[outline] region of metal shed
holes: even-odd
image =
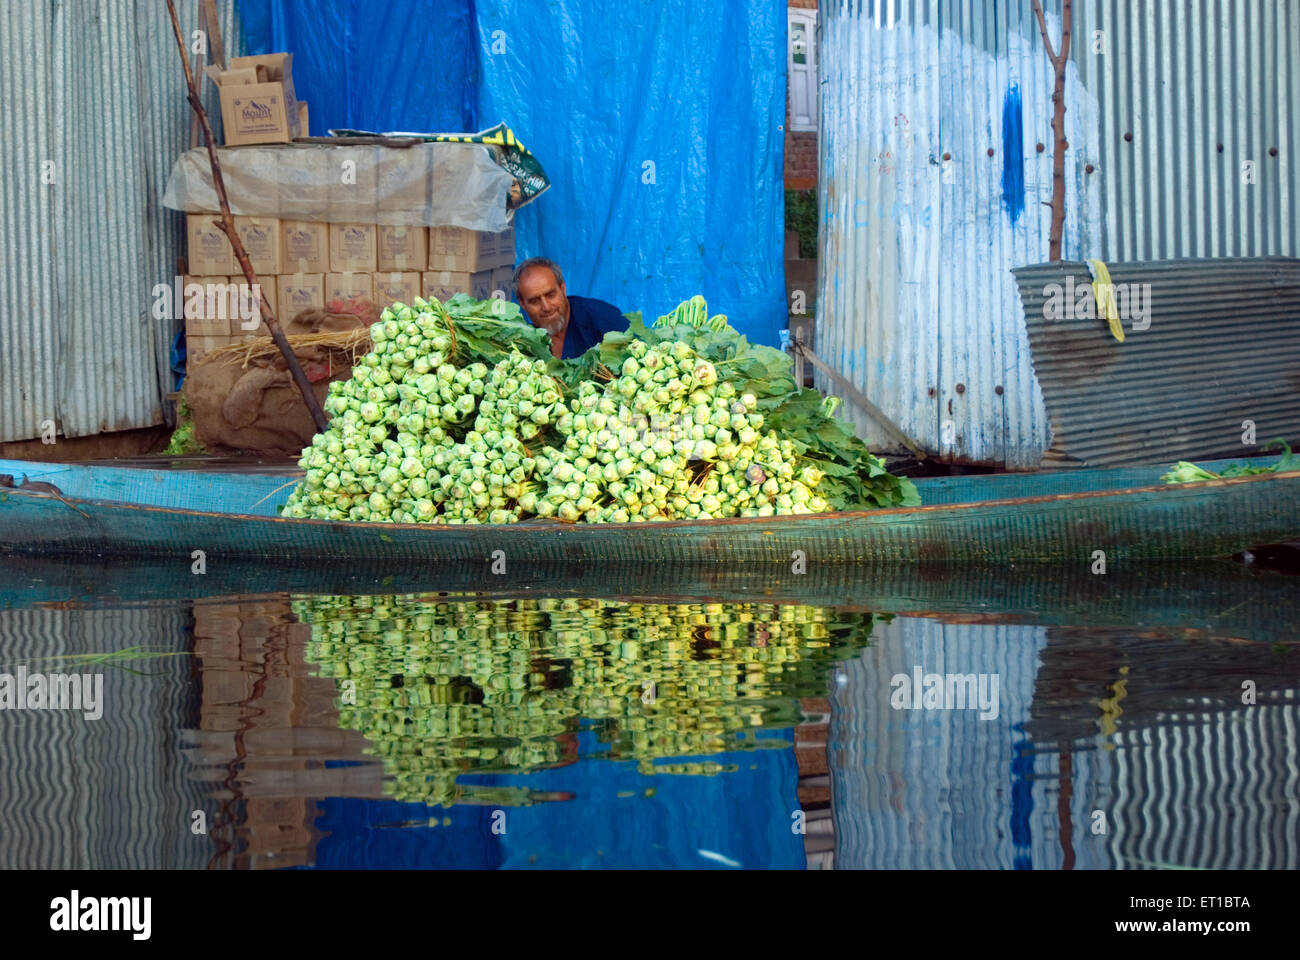
[[[818,353],[858,387],[902,432],[939,459],[1029,469],[1038,465],[1052,438],[1047,413],[1033,365],[1013,269],[1047,260],[1053,144],[1051,129],[1053,75],[1029,0],[823,0],[819,27],[821,115]],[[1161,260],[1169,258],[1295,256],[1300,249],[1295,117],[1300,110],[1300,10],[1287,0],[1168,0],[1135,6],[1118,0],[1077,0],[1066,91],[1067,203],[1064,259]],[[850,411],[869,440],[884,441],[889,431],[862,411]],[[1045,0],[1049,35],[1059,38],[1061,0]]]

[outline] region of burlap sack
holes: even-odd
[[[211,453],[245,452],[276,456],[298,456],[316,434],[315,425],[282,356],[258,357],[245,364],[218,353],[204,357],[188,371],[183,391],[194,418],[196,437]],[[287,336],[341,332],[368,325],[378,319],[376,310],[369,302],[346,304],[331,302],[325,311],[305,311],[284,327]],[[330,381],[350,379],[351,367],[346,351],[321,346],[297,347],[295,353],[313,387],[317,401],[323,404]]]

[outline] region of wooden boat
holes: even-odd
[[[250,559],[309,565],[343,561],[426,562],[478,565],[486,581],[504,559],[507,572],[531,565],[610,564],[634,574],[646,564],[763,563],[791,568],[801,555],[806,565],[878,563],[946,567],[968,564],[987,566],[1042,561],[1092,566],[1103,552],[1106,566],[1151,559],[1201,559],[1228,556],[1256,545],[1300,537],[1300,471],[1168,486],[1158,479],[1168,465],[939,478],[918,481],[923,507],[764,518],[597,525],[534,521],[504,526],[355,523],[280,518],[276,510],[287,499],[295,475],[0,461],[0,473],[55,486],[57,491],[0,487],[0,550],[61,556],[190,558],[200,550],[208,567],[225,560]]]

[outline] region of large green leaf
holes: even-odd
[[[492,365],[516,349],[524,355],[547,360],[552,359],[549,334],[525,320],[517,304],[497,299],[479,301],[462,292],[441,305],[456,339],[456,358],[462,363],[479,361]]]

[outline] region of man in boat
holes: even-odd
[[[553,356],[564,358],[576,357],[601,341],[606,332],[626,330],[628,324],[617,307],[604,301],[592,298],[567,295],[563,273],[556,263],[546,258],[536,257],[524,260],[512,276],[515,299],[534,325],[550,334]]]

